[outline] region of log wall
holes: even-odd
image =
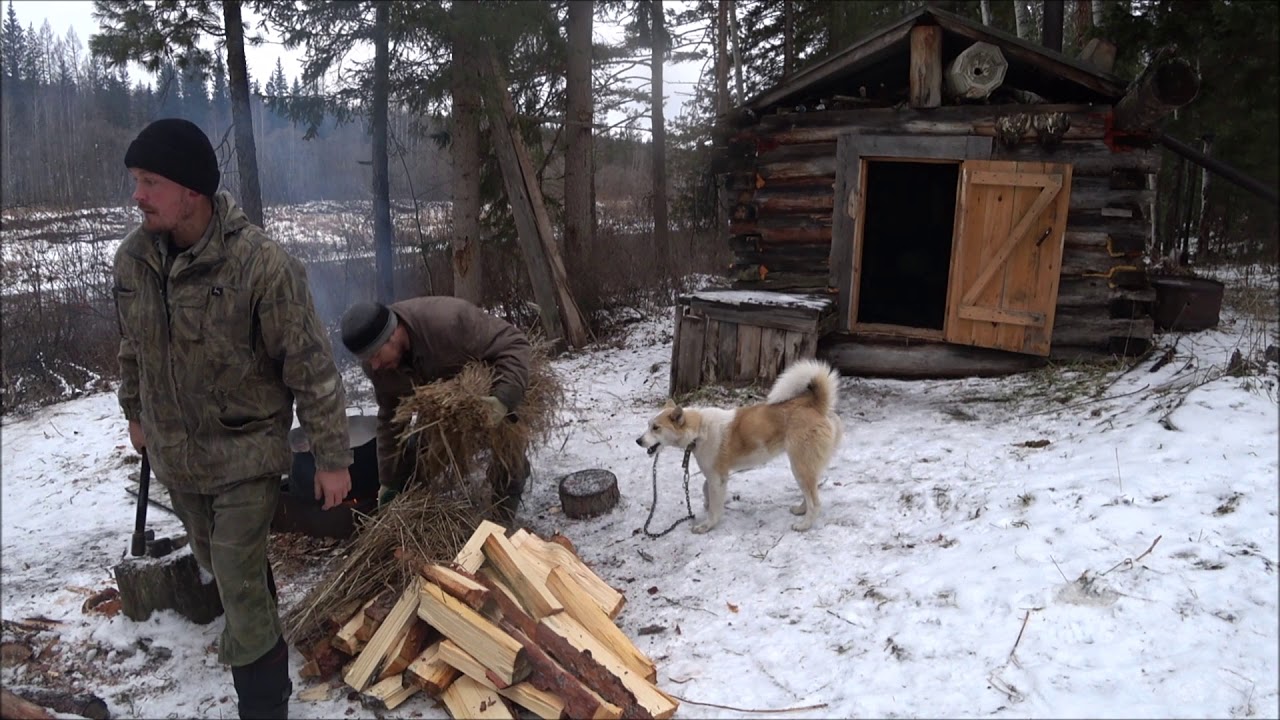
[[[1146,179],[1159,170],[1160,154],[1154,147],[1113,148],[1107,137],[1109,106],[1048,105],[950,106],[921,111],[907,108],[879,108],[779,114],[761,117],[756,124],[722,134],[724,145],[717,169],[724,174],[730,243],[735,255],[731,273],[735,288],[774,291],[833,293],[829,255],[831,246],[837,139],[841,133],[931,136],[994,136],[992,159],[1071,163],[1074,167],[1053,344],[1053,356],[1074,357],[1123,348],[1128,353],[1144,352],[1154,329],[1148,312],[1154,295],[1146,280],[1144,250],[1151,232],[1154,195]],[[1016,114],[1063,113],[1071,124],[1057,141],[1043,142],[1030,123],[1019,139],[1000,137],[1001,118]]]

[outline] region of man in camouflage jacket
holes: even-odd
[[[124,157],[136,186],[133,198],[144,215],[143,225],[125,237],[115,256],[115,295],[121,334],[119,399],[135,449],[146,453],[157,480],[166,486],[198,561],[217,581],[227,623],[220,639],[219,659],[231,666],[241,717],[285,717],[292,684],[266,553],[267,538],[281,484],[292,458],[287,440],[297,400],[297,416],[310,441],[317,465],[316,490],[326,509],[342,502],[350,489],[348,439],[344,391],[324,328],[316,315],[303,267],[248,219],[227,192],[218,192],[219,175],[216,157],[205,133],[186,120],[164,119],[145,127]]]

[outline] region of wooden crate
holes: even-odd
[[[704,384],[723,384],[771,383],[782,370],[798,358],[813,357],[820,337],[835,328],[835,302],[829,296],[757,291],[701,291],[680,298],[675,310],[675,327],[669,391],[673,397],[691,391]]]

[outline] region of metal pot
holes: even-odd
[[[352,484],[351,490],[345,500],[350,501],[377,497],[379,486],[376,440],[377,418],[369,415],[356,415],[348,414],[349,447],[353,452],[353,461],[349,468]],[[294,427],[288,437],[293,456],[287,486],[290,494],[314,500],[315,459],[310,450],[309,440],[301,427]]]

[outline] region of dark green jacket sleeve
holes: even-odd
[[[256,265],[260,270],[255,284],[260,294],[256,304],[262,337],[269,356],[281,365],[283,381],[295,397],[297,419],[308,437],[318,470],[346,469],[352,461],[347,424],[345,392],[325,329],[317,316],[303,265],[270,241],[263,246]]]

